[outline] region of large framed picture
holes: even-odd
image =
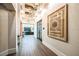
[[[48,29],[47,33],[48,31],[48,36],[55,39],[66,42],[68,42],[68,5],[66,5],[68,4],[64,5],[49,15],[48,14],[47,21],[47,28],[48,26],[47,31]]]

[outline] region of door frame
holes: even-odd
[[[42,37],[40,38],[38,38],[38,35],[40,35],[38,32],[38,23],[41,22],[41,30],[42,28],[42,19],[38,21],[37,24],[37,39],[39,39],[42,43]],[[41,34],[42,36],[42,33]]]

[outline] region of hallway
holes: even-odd
[[[79,56],[79,44],[78,46],[79,42],[79,2],[78,4],[74,3],[60,3],[54,4],[52,3],[53,1],[49,3],[0,3],[0,56]]]
[[[19,52],[20,56],[56,56],[56,54],[52,52],[52,51],[42,44],[40,40],[35,39],[33,35],[25,35],[25,36],[22,40],[21,44],[19,48],[20,54]]]

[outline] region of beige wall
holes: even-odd
[[[15,12],[14,11],[10,11],[4,8],[0,8],[0,55],[5,55],[9,53],[16,53],[16,19]]]
[[[12,49],[16,48],[16,23],[15,12],[10,12],[9,10],[8,15],[8,49]],[[15,49],[15,51],[16,51],[16,50]]]
[[[63,42],[52,38],[49,38],[47,35],[47,16],[51,13],[59,8],[63,5],[65,4],[55,4],[54,7],[53,5],[51,9],[48,9],[48,10],[44,15],[42,22],[43,27],[42,25],[43,28],[44,26],[45,30],[43,30],[42,34],[43,44],[44,44],[49,47],[49,48],[55,52],[56,52],[57,55],[79,55],[79,4],[73,4],[75,3],[71,4],[68,4],[68,41],[69,39],[68,43]]]
[[[4,51],[8,49],[8,18],[7,15],[8,17],[8,12],[6,10],[0,9],[0,52]]]

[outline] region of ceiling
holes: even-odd
[[[13,7],[12,3],[0,3],[0,7],[1,6],[5,9],[9,10],[10,11],[15,11],[14,7]]]
[[[41,13],[43,9],[46,9],[48,5],[48,3],[22,3],[22,4],[20,4],[20,14],[21,14],[21,17],[23,22],[25,20],[25,22],[28,22],[29,21],[29,22],[34,22],[35,17],[37,17],[37,15],[41,14]],[[26,21],[26,20],[28,20]]]

